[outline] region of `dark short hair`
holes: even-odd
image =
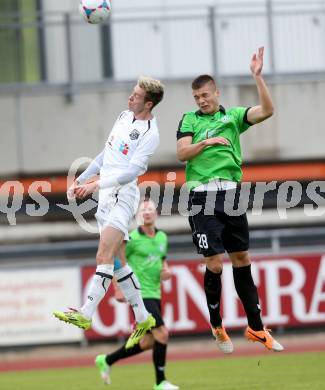
[[[192,89],[195,90],[202,88],[204,85],[210,82],[216,87],[216,83],[213,77],[207,74],[203,74],[195,78],[192,82]]]

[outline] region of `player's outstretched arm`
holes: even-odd
[[[255,80],[257,88],[260,104],[249,109],[247,115],[247,119],[249,123],[254,124],[261,122],[273,115],[274,109],[272,99],[268,88],[262,76],[263,63],[264,55],[264,47],[258,48],[258,53],[253,55],[250,66],[250,69]]]
[[[97,192],[100,189],[116,187],[119,187],[125,184],[127,184],[135,180],[142,172],[142,167],[141,167],[131,163],[125,168],[125,172],[116,175],[112,175],[108,177],[101,178],[92,182],[76,186],[74,191],[77,198],[81,199],[85,198],[93,193]]]
[[[145,136],[141,140],[141,142],[138,146],[129,163],[128,166],[124,167],[122,172],[118,174],[113,174],[107,177],[102,177],[94,182],[76,186],[75,191],[76,196],[81,199],[86,197],[100,189],[118,187],[130,183],[135,180],[146,171],[149,158],[151,157],[158,146],[159,142],[159,136],[158,132],[152,134],[152,133],[147,132]]]
[[[92,161],[86,169],[72,184],[68,189],[67,192],[67,199],[70,200],[75,199],[76,195],[75,191],[77,186],[82,182],[87,180],[99,174],[101,168],[103,164],[104,155],[104,151],[103,151],[98,155],[97,155],[95,159],[92,160]]]
[[[103,164],[104,154],[104,150],[99,154],[97,155],[95,159],[92,160],[92,161],[86,169],[76,180],[78,184],[84,181],[89,179],[94,176],[99,174],[101,168]]]

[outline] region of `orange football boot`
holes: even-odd
[[[255,331],[253,330],[249,327],[247,327],[245,333],[246,338],[250,341],[255,342],[259,342],[263,344],[267,349],[279,352],[284,350],[284,347],[273,338],[270,334],[271,330],[264,327],[264,329],[260,331]]]
[[[211,328],[213,336],[215,337],[217,345],[220,351],[224,353],[232,353],[234,349],[231,340],[225,330],[224,326],[220,326],[220,327]]]

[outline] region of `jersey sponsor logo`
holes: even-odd
[[[140,132],[136,129],[134,129],[129,135],[130,139],[133,140],[137,140],[139,138]]]
[[[122,141],[119,147],[119,151],[125,155],[127,155],[129,151],[129,147],[127,143],[123,142]]]

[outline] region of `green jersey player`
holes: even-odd
[[[239,184],[242,176],[241,166],[242,162],[240,140],[240,135],[253,125],[263,121],[273,114],[273,103],[268,89],[263,79],[262,74],[264,48],[260,48],[258,54],[254,54],[250,66],[256,85],[260,104],[252,107],[237,107],[226,109],[219,104],[219,91],[213,78],[208,75],[201,75],[192,82],[193,96],[198,107],[198,111],[186,113],[181,120],[177,134],[177,153],[180,160],[186,162],[186,180],[190,191],[189,206],[190,213],[189,218],[193,240],[198,252],[205,257],[207,267],[204,278],[204,286],[213,334],[220,350],[225,353],[232,353],[233,345],[224,327],[220,313],[222,258],[226,250],[232,263],[235,288],[245,310],[248,322],[245,334],[250,341],[260,341],[268,350],[280,351],[284,348],[273,338],[263,324],[261,320],[258,293],[251,274],[251,264],[248,251],[249,245],[249,235],[246,214],[241,205],[239,194],[240,188]],[[240,212],[232,213],[235,209]]]

